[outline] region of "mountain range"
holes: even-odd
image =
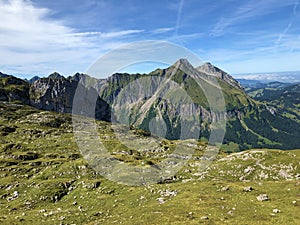
[[[96,79],[84,74],[79,73],[66,78],[56,72],[45,78],[35,77],[29,81],[20,79],[13,76],[0,73],[0,101],[18,102],[24,104],[33,106],[38,109],[66,113],[72,113],[74,96],[78,87],[82,87],[87,96],[97,96],[96,104],[90,98],[81,98],[81,108],[76,110],[84,115],[92,116],[86,109],[95,104],[95,117],[100,120],[124,123],[165,137],[169,139],[179,139],[183,136],[181,124],[186,124],[190,132],[195,133],[199,139],[208,140],[212,129],[210,125],[215,120],[222,117],[227,118],[226,131],[223,143],[223,149],[230,152],[254,148],[265,148],[291,149],[300,148],[299,89],[299,84],[293,85],[275,83],[258,86],[249,85],[244,87],[230,75],[210,63],[206,63],[199,67],[195,68],[185,59],[180,59],[173,65],[164,69],[158,69],[148,74],[138,74],[116,73],[106,79]],[[211,110],[207,94],[204,90],[206,85],[211,86],[214,79],[216,79],[224,97],[226,111],[224,115]],[[190,104],[182,105],[182,100],[178,96],[181,89],[189,96],[183,99]],[[153,96],[157,87],[164,87],[161,91],[159,96]],[[199,87],[196,80],[201,80],[204,89]],[[166,79],[172,80],[167,84],[162,83]],[[172,107],[170,107],[168,99],[172,99]],[[163,124],[160,128],[157,124]],[[88,83],[92,84],[85,88]],[[199,120],[199,124],[194,122]]]

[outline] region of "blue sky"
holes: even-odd
[[[45,76],[56,71],[67,76],[79,72],[85,72],[91,64],[104,54],[120,46],[137,41],[152,40],[159,40],[168,41],[183,46],[196,54],[204,61],[209,61],[224,70],[232,74],[245,74],[238,77],[244,77],[248,74],[268,72],[293,71],[300,71],[300,6],[298,0],[221,0],[217,1],[205,0],[155,0],[151,1],[133,0],[65,0],[56,1],[50,0],[0,0],[0,54],[1,60],[0,71],[25,77],[30,77],[34,75]]]

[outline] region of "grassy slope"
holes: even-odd
[[[299,166],[300,151],[279,151],[275,150],[249,151],[230,155],[220,154],[218,158],[206,172],[200,174],[197,167],[198,159],[205,145],[200,142],[193,158],[186,167],[179,172],[177,180],[172,183],[157,184],[145,187],[130,187],[114,183],[98,175],[88,167],[87,163],[80,155],[73,137],[70,125],[70,116],[47,112],[41,112],[26,106],[0,104],[0,128],[1,132],[0,147],[0,224],[225,224],[299,224],[300,195],[299,190],[300,181],[296,177],[300,172]],[[119,159],[133,163],[145,160],[144,154],[137,157],[132,156],[116,155]],[[107,123],[99,122],[99,129],[105,134],[111,134]],[[270,201],[262,202],[257,201],[256,196],[266,193],[270,196]],[[165,190],[176,191],[177,196],[164,196]],[[254,190],[250,192],[242,192],[245,186],[252,186]],[[171,147],[174,143],[166,141],[161,148]],[[274,208],[281,209],[280,213],[272,215]],[[164,198],[165,204],[159,204],[158,197]],[[248,166],[252,168],[250,172],[244,173]],[[284,173],[291,176],[287,179],[283,178]],[[263,171],[268,177],[260,176]],[[14,200],[14,192],[18,194]]]

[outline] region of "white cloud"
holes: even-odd
[[[144,32],[141,30],[125,30],[110,32],[93,32],[79,33],[74,29],[65,25],[63,21],[54,19],[49,17],[52,13],[49,9],[36,7],[30,0],[0,0],[0,51],[1,65],[0,70],[6,70],[2,72],[10,73],[19,72],[20,68],[24,69],[23,73],[43,75],[59,68],[60,72],[67,74],[74,73],[79,69],[82,72],[103,53],[122,44],[126,43],[120,38]]]
[[[300,72],[282,72],[280,73],[263,73],[245,74],[240,74],[233,76],[237,79],[258,80],[267,81],[272,81],[291,82],[299,82],[300,80]]]
[[[177,14],[177,18],[175,30],[175,35],[179,34],[178,33],[179,28],[180,26],[182,14],[182,12],[185,0],[184,2],[184,0],[180,0],[179,2]]]
[[[80,37],[93,36],[104,38],[112,38],[123,37],[128,35],[141,33],[145,31],[143,30],[121,30],[123,31],[109,32],[105,32],[107,33],[101,32],[88,32],[74,33],[70,36]]]

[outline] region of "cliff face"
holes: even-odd
[[[62,112],[67,113],[71,113],[72,111],[73,98],[77,87],[77,82],[74,82],[65,78],[58,79],[48,78],[44,78],[36,81],[31,84],[29,93],[30,97],[30,102],[34,107],[45,110],[52,111]]]
[[[65,113],[72,113],[73,103],[75,93],[77,88],[79,84],[79,80],[86,75],[81,74],[77,74],[73,77],[65,78],[58,74],[55,74],[55,78],[52,74],[47,78],[43,78],[36,81],[31,84],[29,92],[30,100],[30,104],[36,108],[51,111],[55,111]],[[106,120],[110,120],[110,108],[108,104],[104,101],[98,97],[95,111],[95,115],[89,115],[94,116],[98,119]],[[82,110],[90,104],[93,104],[89,98],[82,99],[82,103],[84,103]],[[87,96],[91,93],[97,92],[95,89],[91,88],[86,91],[85,95]]]

